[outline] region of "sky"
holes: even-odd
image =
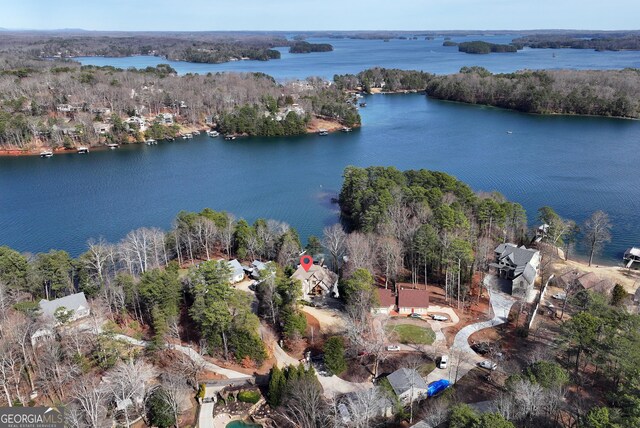
[[[0,27],[12,29],[48,29],[79,28],[89,30],[133,31],[138,30],[185,31],[281,30],[464,30],[583,29],[614,30],[639,28],[640,0],[372,0],[99,0],[0,0]]]

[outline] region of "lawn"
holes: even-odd
[[[398,341],[403,344],[424,344],[429,345],[433,343],[435,339],[435,333],[428,327],[422,327],[410,324],[399,324],[394,326],[388,326],[387,331],[388,333],[396,336]]]

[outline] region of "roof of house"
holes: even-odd
[[[314,281],[326,291],[331,291],[337,280],[337,275],[324,267],[316,265],[312,265],[307,272],[301,265],[293,274],[292,278],[302,281]]]
[[[501,260],[508,258],[514,265],[519,266],[523,266],[529,263],[532,259],[539,251],[532,249],[528,249],[523,246],[518,248],[515,244],[509,243],[503,243],[496,247],[495,251],[499,256],[498,258]]]
[[[239,275],[244,275],[244,270],[238,260],[234,259],[230,261],[228,261],[228,263],[232,270],[232,276],[235,277]]]
[[[398,292],[398,307],[429,308],[429,292],[426,290],[401,288]]]
[[[256,260],[255,259],[252,263],[252,266],[258,270],[262,270],[266,268],[266,264],[263,262]]]
[[[387,379],[397,395],[401,395],[410,390],[412,386],[417,389],[427,389],[428,385],[416,370],[405,368],[401,368],[387,376]]]
[[[396,298],[393,293],[391,289],[376,288],[376,292],[379,303],[379,307],[387,307],[395,305],[396,301]]]
[[[567,288],[569,286],[577,286],[583,289],[603,293],[610,293],[615,285],[612,282],[602,279],[592,272],[585,273],[574,270],[572,270],[559,277],[558,281],[558,285],[563,288]]]
[[[86,298],[83,292],[82,292],[49,301],[42,299],[39,303],[40,308],[44,316],[53,317],[57,308],[63,307],[69,310],[76,311],[81,308],[89,308]]]

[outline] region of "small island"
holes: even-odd
[[[482,41],[473,41],[469,42],[464,42],[457,44],[459,52],[462,52],[470,54],[478,54],[501,53],[514,53],[518,50],[516,46],[512,45],[499,44],[489,43]]]
[[[333,45],[326,43],[311,43],[304,41],[295,41],[289,50],[290,53],[297,54],[317,52],[329,52],[333,51]]]

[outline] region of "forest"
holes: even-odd
[[[635,69],[595,71],[561,70],[522,71],[505,74],[493,74],[481,67],[463,67],[458,74],[432,77],[426,87],[426,92],[429,97],[445,100],[494,106],[530,113],[547,114],[590,115],[632,118],[640,118],[640,71]]]
[[[109,67],[81,66],[73,62],[23,61],[14,64],[11,58],[2,57],[6,65],[0,73],[0,149],[26,149],[37,146],[73,148],[77,145],[94,145],[109,142],[124,144],[162,136],[175,136],[180,126],[201,128],[219,126],[225,132],[250,135],[289,135],[305,133],[308,120],[317,115],[353,126],[361,122],[356,107],[346,102],[348,97],[335,87],[319,79],[310,79],[279,84],[271,77],[261,73],[224,73],[178,76],[170,66],[164,65],[139,70],[133,69],[125,70]],[[150,127],[141,133],[137,123],[125,123],[130,117],[143,117]],[[172,115],[173,126],[167,126],[157,121],[160,114]]]
[[[64,33],[32,32],[3,32],[3,39],[0,43],[0,49],[25,56],[30,59],[51,58],[70,58],[84,56],[122,57],[137,55],[152,55],[164,57],[170,60],[209,63],[219,63],[242,59],[265,60],[280,58],[280,52],[272,48],[280,46],[288,46],[292,43],[282,36],[263,34],[223,33],[177,33],[173,32],[161,33],[139,33],[121,32],[115,33],[91,32]]]
[[[620,33],[614,32],[613,33],[577,34],[536,34],[519,37],[514,39],[512,43],[517,46],[522,47],[526,46],[532,48],[549,48],[558,49],[562,48],[581,49],[593,49],[599,51],[640,50],[640,34],[637,32],[624,32]]]
[[[333,81],[339,89],[348,91],[361,90],[367,93],[371,93],[373,88],[377,88],[384,92],[407,91],[423,91],[433,75],[420,71],[380,68],[376,67],[371,69],[365,70],[357,74],[334,75]]]
[[[516,46],[512,45],[499,44],[489,43],[482,41],[473,41],[469,42],[463,42],[457,44],[459,52],[474,54],[505,53],[512,53],[517,52]]]
[[[296,41],[290,46],[289,52],[298,54],[300,53],[323,52],[328,52],[333,51],[333,47],[331,44],[323,43],[311,43],[304,41]]]

